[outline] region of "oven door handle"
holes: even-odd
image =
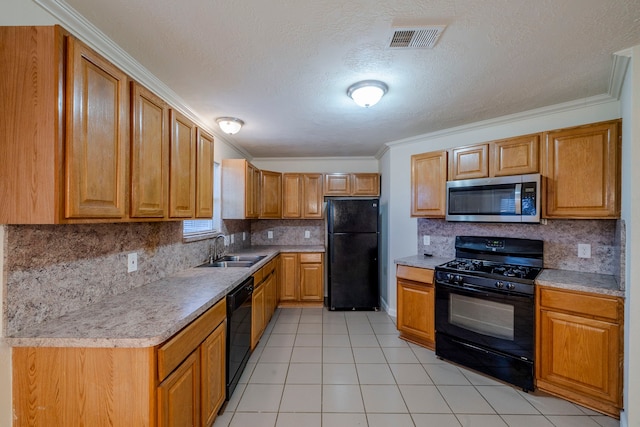
[[[497,295],[507,295],[504,291],[483,288],[479,288],[475,286],[463,282],[457,286],[453,286],[440,282],[436,282],[436,288],[441,287],[451,292],[462,291],[484,296],[485,297],[489,297]],[[535,295],[531,294],[531,295],[519,293],[510,293],[509,296],[517,298],[524,298],[533,300]]]

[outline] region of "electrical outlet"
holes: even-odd
[[[423,238],[423,245],[426,246],[430,245],[430,236],[428,235],[424,235]]]
[[[230,243],[233,244],[234,244],[234,239],[235,241],[234,236],[234,234],[231,234],[230,237]]]
[[[269,239],[273,239],[273,231],[269,230],[267,233],[267,238]]]
[[[128,273],[132,272],[137,271],[137,253],[130,253],[129,255],[128,253],[127,263]]]
[[[304,238],[306,239],[310,238],[310,232],[309,230],[305,230],[304,234]]]
[[[589,244],[578,244],[578,257],[581,258],[591,258],[591,245]]]
[[[245,241],[246,239],[246,232],[242,232],[242,240]]]

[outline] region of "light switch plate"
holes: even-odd
[[[127,261],[127,265],[128,273],[130,273],[136,271],[137,271],[137,253],[131,253],[129,254],[128,255]]]
[[[234,234],[231,234],[230,237],[230,243],[233,244],[235,239],[234,238]]]
[[[591,245],[589,244],[578,244],[578,257],[581,258],[591,258]]]
[[[309,230],[305,230],[304,234],[304,238],[306,239],[310,238],[310,232]]]
[[[267,233],[267,238],[269,239],[273,239],[273,231],[269,230]]]
[[[426,246],[430,245],[430,236],[428,235],[424,235],[423,238],[423,245]]]

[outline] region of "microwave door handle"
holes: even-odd
[[[522,184],[518,182],[515,186],[515,195],[514,193],[515,199],[515,213],[516,215],[520,215],[522,214],[521,203],[521,194]]]

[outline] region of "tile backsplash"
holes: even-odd
[[[251,223],[251,245],[324,245],[325,239],[325,224],[324,220],[253,220]],[[272,238],[268,238],[270,230],[272,233]],[[309,237],[305,238],[305,232],[308,232]]]

